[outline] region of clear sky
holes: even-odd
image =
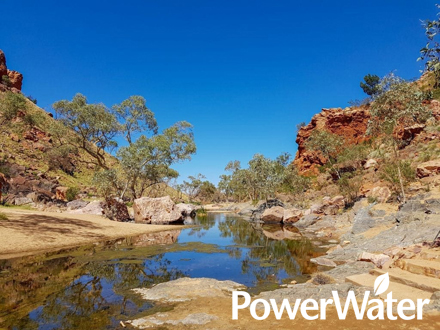
[[[322,107],[346,107],[349,100],[364,98],[359,83],[365,74],[372,73],[382,76],[393,70],[400,76],[410,79],[418,76],[422,65],[416,60],[426,40],[419,19],[436,18],[435,0],[339,0],[296,1],[160,0],[112,1],[1,0],[0,48],[6,53],[8,68],[24,73],[23,92],[38,99],[38,105],[50,111],[53,101],[72,98],[78,91],[87,96],[90,102],[102,102],[110,107],[134,94],[146,97],[148,107],[155,113],[161,128],[165,128],[177,121],[186,120],[193,124],[198,151],[191,161],[175,167],[183,178],[201,172],[215,183],[228,161],[238,159],[244,164],[257,152],[273,158],[285,151],[295,155],[296,124],[309,121]]]

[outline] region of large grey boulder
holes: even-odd
[[[144,197],[134,200],[133,206],[135,222],[137,223],[154,224],[166,224],[176,222],[182,220],[182,211],[178,208],[176,206],[169,196],[164,196],[166,197],[154,198]]]
[[[33,203],[33,200],[31,198],[25,197],[17,197],[16,199],[15,197],[14,204],[18,206],[20,205],[24,205]]]
[[[85,207],[90,203],[88,202],[83,200],[77,199],[79,200],[74,200],[70,202],[69,201],[66,205],[68,209],[73,210],[80,209]]]
[[[79,209],[73,210],[72,210],[68,213],[75,214],[86,214],[101,215],[103,214],[103,210],[102,205],[104,204],[100,201],[94,201],[92,202],[91,202],[84,207]]]

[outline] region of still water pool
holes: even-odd
[[[250,293],[274,289],[293,280],[304,283],[316,269],[316,265],[309,262],[311,258],[324,254],[325,249],[317,247],[322,243],[305,238],[293,227],[256,225],[234,215],[210,213],[205,217],[195,219],[193,227],[150,234],[37,255],[0,261],[0,329],[113,329],[119,327],[119,321],[162,311],[173,306],[158,306],[141,300],[131,289],[139,287],[150,287],[155,284],[183,277],[208,277],[220,280],[232,280],[247,286]]]

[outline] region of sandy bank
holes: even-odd
[[[1,240],[0,249],[0,260],[17,256],[31,254],[39,252],[61,248],[76,246],[105,240],[138,235],[148,233],[181,228],[181,226],[171,225],[151,225],[128,223],[123,223],[112,221],[100,216],[83,214],[74,214],[34,211],[12,209],[0,207],[0,212],[5,213],[9,220],[0,220],[0,236]]]

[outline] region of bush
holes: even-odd
[[[411,165],[410,161],[399,160],[401,161],[393,161],[386,163],[381,167],[380,172],[380,178],[392,184],[393,189],[396,193],[400,189],[399,170],[400,169],[402,180],[402,185],[405,187],[411,182],[415,180],[416,176],[415,175],[415,171]]]
[[[5,214],[0,212],[0,220],[8,220],[8,218]]]
[[[5,85],[9,87],[11,84],[9,76],[5,75],[4,74],[1,78],[1,82]]]
[[[0,100],[0,113],[2,116],[4,122],[8,122],[15,118],[20,110],[25,111],[27,106],[26,103],[26,99],[23,95],[10,92],[7,92]]]
[[[362,176],[356,176],[352,173],[343,173],[340,178],[337,182],[341,194],[345,197],[346,201],[346,206],[348,207],[353,205],[359,198],[359,191],[362,185]]]
[[[69,187],[66,193],[66,197],[68,201],[72,201],[76,199],[76,197],[80,191],[81,190],[77,187]]]
[[[49,170],[55,170],[60,169],[67,174],[73,175],[76,168],[74,163],[71,157],[71,154],[77,154],[77,150],[67,145],[49,150],[46,155],[48,160]]]

